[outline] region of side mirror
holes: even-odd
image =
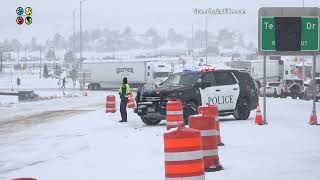
[[[203,89],[204,89],[211,86],[212,85],[208,82],[202,82],[200,86],[202,90]]]

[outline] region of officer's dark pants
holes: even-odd
[[[127,109],[126,111],[128,100],[126,99],[122,99],[120,105],[120,110],[122,121],[127,121]]]

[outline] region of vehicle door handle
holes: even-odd
[[[220,89],[216,89],[217,92],[222,91]]]
[[[233,90],[238,90],[238,88],[233,88]]]

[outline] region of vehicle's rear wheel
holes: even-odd
[[[282,98],[286,98],[287,97],[286,93],[282,92],[284,91],[282,89],[281,92],[280,97]]]
[[[193,102],[188,102],[185,106],[183,110],[184,120],[184,124],[187,125],[188,125],[188,120],[189,116],[197,114],[197,105]]]
[[[144,123],[147,125],[154,125],[152,126],[159,124],[161,121],[161,119],[151,118],[146,118],[145,116],[141,116],[141,119],[143,122]]]
[[[248,101],[246,98],[239,98],[237,102],[236,109],[234,111],[234,116],[236,120],[245,120],[249,118],[250,113],[250,109]]]
[[[91,89],[95,90],[99,90],[100,88],[100,84],[93,84],[92,86],[94,87]]]

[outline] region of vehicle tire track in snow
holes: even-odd
[[[28,116],[23,117],[18,117],[13,120],[1,123],[0,124],[0,138],[9,134],[18,132],[36,125],[40,124],[59,119],[60,118],[68,117],[81,113],[83,113],[91,111],[96,111],[94,110],[54,110],[52,111],[48,111]]]

